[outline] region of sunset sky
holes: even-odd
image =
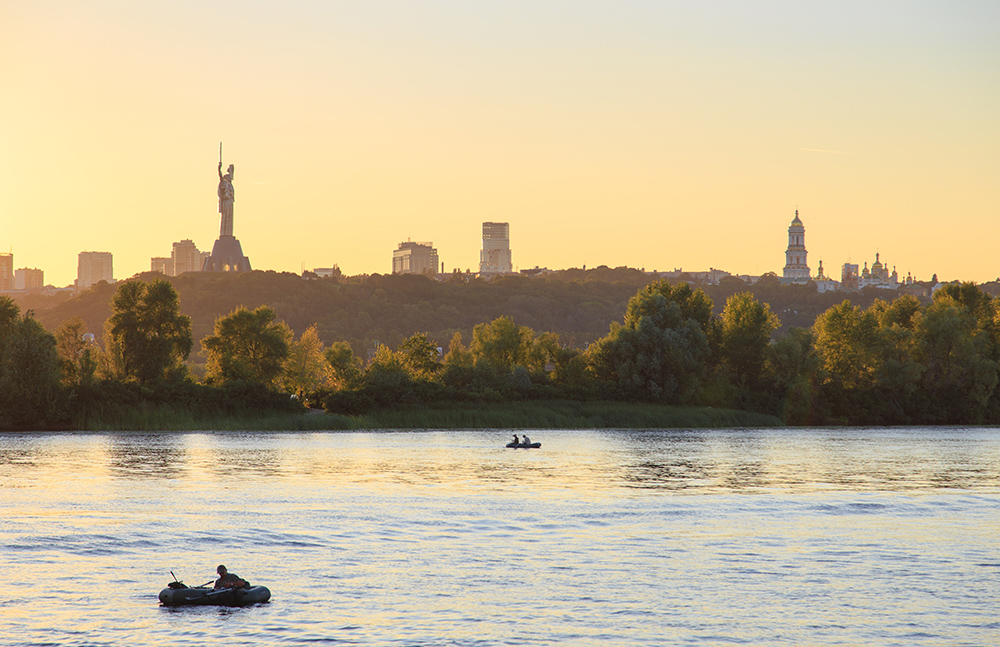
[[[663,270],[720,268],[736,273],[782,272],[789,223],[799,209],[814,274],[819,260],[837,277],[842,263],[881,260],[904,276],[987,281],[1000,277],[1000,1],[729,1],[449,0],[408,1],[0,0],[0,251],[14,251],[15,267],[41,267],[47,282],[61,287],[74,281],[78,251],[111,251],[117,279],[149,269],[151,256],[169,256],[172,241],[189,238],[209,250],[219,231],[216,191],[219,141],[224,142],[224,165],[235,164],[235,232],[255,268],[294,272],[337,263],[346,274],[390,272],[392,249],[407,239],[433,242],[447,271],[478,267],[482,221],[509,221],[515,267],[621,266]]]

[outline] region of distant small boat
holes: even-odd
[[[271,594],[268,588],[261,585],[243,588],[212,589],[204,587],[189,587],[180,582],[174,581],[159,593],[159,600],[165,606],[211,605],[237,607],[266,602],[270,599]]]
[[[506,448],[541,448],[541,442],[535,442],[528,444],[518,443],[512,442],[506,444]]]

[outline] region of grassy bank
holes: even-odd
[[[770,427],[781,426],[781,421],[772,416],[736,410],[614,402],[542,401],[526,401],[497,404],[479,404],[453,403],[408,406],[379,411],[365,416],[378,428],[423,428],[446,429],[485,428],[540,429],[635,428],[710,428],[733,427]]]
[[[775,427],[783,425],[780,420],[770,415],[726,409],[611,402],[543,401],[524,401],[497,404],[445,403],[429,405],[406,405],[358,416],[323,414],[278,413],[269,415],[225,416],[198,415],[173,409],[166,405],[148,406],[116,411],[114,415],[77,421],[77,428],[96,431],[125,430],[152,430],[309,431],[379,429],[576,429],[599,428],[700,428]]]

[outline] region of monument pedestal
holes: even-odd
[[[203,268],[204,272],[246,272],[251,271],[250,261],[243,253],[239,240],[233,235],[221,235],[214,244],[211,256],[206,258]]]

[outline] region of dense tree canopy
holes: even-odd
[[[751,293],[743,292],[729,297],[720,318],[718,329],[719,358],[722,364],[729,368],[738,379],[746,383],[756,384],[763,374],[768,357],[772,334],[780,325],[780,321],[771,311],[769,306],[756,300]]]
[[[792,424],[1000,423],[1000,302],[976,284],[946,285],[930,298],[862,292],[845,301],[841,295],[819,295],[814,285],[787,286],[768,276],[752,287],[735,278],[704,288],[654,279],[639,272],[597,268],[594,272],[569,271],[546,278],[504,277],[488,283],[458,272],[442,281],[413,276],[378,276],[329,279],[257,272],[236,276],[183,276],[171,281],[128,281],[116,287],[99,285],[78,300],[92,305],[101,297],[109,304],[103,344],[92,342],[85,331],[101,327],[84,316],[60,319],[55,339],[8,301],[0,303],[3,394],[0,416],[9,422],[16,382],[38,370],[28,382],[62,377],[27,418],[44,419],[68,393],[75,406],[123,397],[117,385],[131,384],[156,398],[192,397],[178,385],[196,335],[207,365],[192,371],[193,377],[222,390],[251,385],[274,394],[293,393],[336,412],[352,413],[409,402],[472,401],[492,402],[528,398],[616,399],[746,409],[777,415]],[[223,303],[234,304],[206,330],[200,320]],[[181,306],[200,321],[186,322]],[[805,317],[805,327],[787,327]],[[44,357],[54,358],[55,373]]]
[[[706,331],[710,323],[712,303],[701,290],[692,291],[686,283],[671,287],[666,281],[657,281],[640,290],[628,303],[623,325],[613,324],[609,335],[592,345],[590,355],[596,378],[626,398],[679,403],[688,401],[698,388],[708,369],[709,345]]]
[[[144,383],[181,374],[193,344],[190,317],[180,314],[178,294],[169,282],[158,279],[148,283],[135,280],[120,283],[112,301],[112,313],[106,324],[105,342],[109,353],[113,354],[113,361],[108,363],[110,373],[115,378],[132,379]]]
[[[320,340],[315,326],[310,326],[301,336],[299,340],[292,343],[285,361],[283,381],[284,389],[302,398],[308,393],[315,392],[329,381],[331,369],[326,359],[323,342]]]
[[[18,308],[9,297],[0,296],[0,429],[39,427],[51,422],[60,420],[65,416],[67,402],[60,387],[61,373],[54,337],[49,333],[28,313],[22,317]]]
[[[287,325],[277,320],[274,310],[266,306],[261,306],[252,311],[240,307],[229,315],[218,319],[215,325],[215,333],[203,339],[202,344],[207,356],[207,374],[210,379],[220,383],[234,381],[271,386],[280,377],[289,352],[292,334]]]

